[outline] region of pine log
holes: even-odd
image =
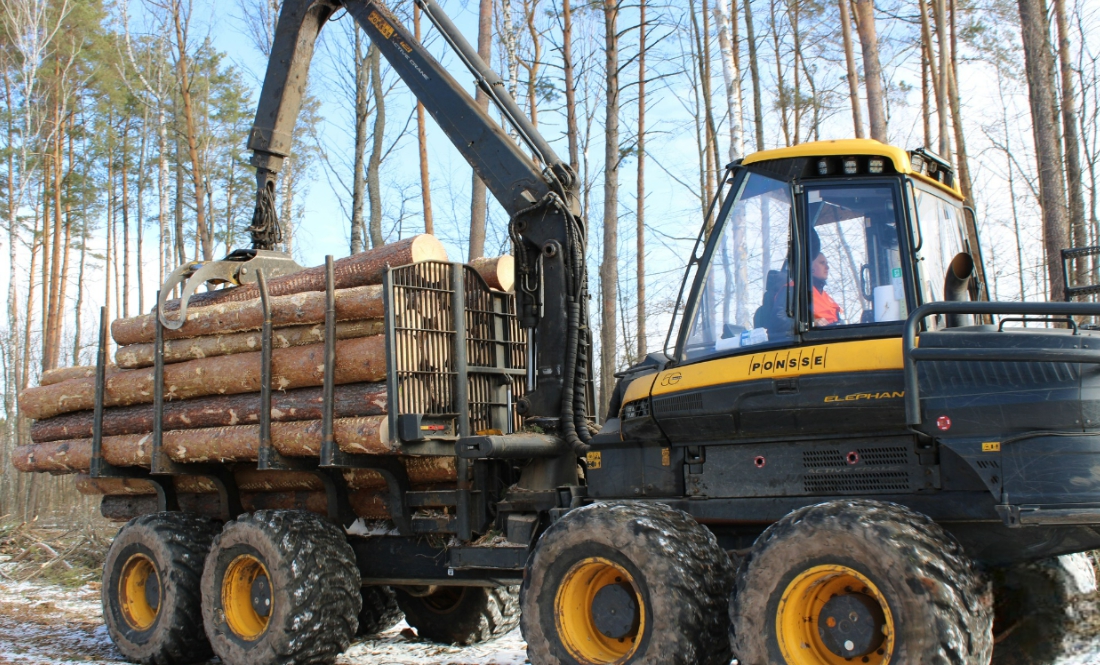
[[[370,284],[381,284],[383,274],[388,266],[398,266],[425,261],[447,261],[446,249],[434,236],[422,234],[339,259],[334,261],[335,289],[343,289]],[[267,281],[269,295],[276,296],[313,291],[325,291],[325,267],[321,265]],[[255,282],[231,288],[195,294],[189,299],[189,307],[201,307],[221,303],[254,299],[259,297],[258,288]],[[178,299],[166,302],[166,311],[178,310]]]
[[[499,257],[485,257],[474,259],[469,264],[485,281],[490,288],[502,291],[512,291],[515,277],[514,258],[510,255],[504,255]]]
[[[259,351],[262,346],[262,335],[260,330],[173,340],[166,340],[164,346],[164,360],[166,364],[205,358]],[[287,348],[324,342],[324,324],[275,328],[272,335],[273,348]],[[117,366],[124,369],[136,369],[154,366],[155,344],[147,343],[119,347],[115,355]],[[377,335],[383,333],[383,322],[379,319],[338,322],[335,327],[335,339],[349,339]]]
[[[177,330],[164,330],[165,340],[181,339],[260,329],[263,323],[262,304],[257,295],[248,300],[224,302],[203,307],[189,307],[186,322]],[[270,301],[273,328],[323,323],[325,314],[325,293],[308,292],[272,297]],[[381,320],[384,315],[382,286],[368,285],[337,290],[334,295],[337,321],[364,320]],[[112,339],[121,346],[150,343],[155,339],[156,313],[114,320],[111,325]]]
[[[71,379],[84,378],[92,378],[94,381],[96,366],[86,366],[64,367],[43,371],[39,380],[39,386],[45,386],[60,383]],[[119,370],[115,365],[107,365],[106,372],[108,376]]]
[[[327,497],[323,491],[285,491],[281,492],[242,492],[240,496],[243,509],[248,512],[264,509],[293,510],[306,510],[322,515],[327,515]],[[101,503],[101,513],[106,519],[117,522],[125,522],[138,516],[158,512],[157,497],[149,495],[105,495]],[[390,518],[383,493],[369,490],[349,492],[349,505],[358,517],[369,520],[381,520]],[[206,516],[224,519],[218,497],[213,494],[182,493],[178,497],[181,510]]]
[[[178,462],[227,462],[256,461],[259,447],[259,425],[237,425],[239,426],[164,431],[162,445],[169,458]],[[17,447],[13,456],[13,464],[18,470],[57,473],[70,473],[90,468],[92,439],[80,439],[35,444]],[[334,435],[339,448],[345,452],[360,454],[393,454],[400,450],[390,439],[385,415],[359,418],[343,418],[334,420]],[[271,423],[272,446],[283,455],[300,457],[319,456],[321,440],[321,420]],[[132,434],[102,437],[102,452],[104,460],[115,466],[150,466],[152,434]]]
[[[260,399],[257,393],[236,395],[213,396],[164,403],[163,427],[165,431],[259,423]],[[344,418],[381,415],[387,412],[387,388],[385,383],[358,383],[335,386],[333,410],[335,418]],[[272,392],[272,422],[322,419],[323,389],[315,387]],[[81,411],[36,421],[31,425],[31,440],[37,443],[87,438],[93,435],[94,415],[92,411]],[[153,405],[148,404],[105,409],[102,430],[104,436],[150,433],[153,427]]]
[[[260,352],[200,359],[165,366],[164,372],[165,400],[180,400],[217,394],[227,395],[258,392],[260,388]],[[63,413],[93,409],[95,384],[94,379],[74,379],[53,385],[28,388],[20,394],[19,401],[24,415],[36,419],[48,418]],[[337,362],[335,368],[336,384],[378,381],[385,378],[385,342],[383,334],[369,337],[336,341]],[[321,385],[323,380],[323,343],[305,346],[274,350],[272,357],[272,387],[277,390]],[[109,407],[151,403],[153,398],[153,368],[117,372],[106,381],[104,404]]]

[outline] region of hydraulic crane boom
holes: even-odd
[[[530,158],[424,47],[376,0],[287,0],[283,3],[253,128],[248,143],[257,172],[257,202],[251,229],[254,248],[269,249],[279,237],[274,203],[275,181],[284,160],[290,153],[292,131],[299,112],[316,38],[325,24],[342,8],[354,18],[507,212],[516,263],[517,313],[528,335],[527,394],[515,404],[520,415],[537,418],[544,429],[556,430],[578,452],[591,437],[587,418],[589,394],[588,361],[592,339],[587,325],[586,228],[580,217],[575,175],[567,164],[560,159],[506,91],[502,81],[477,54],[434,0],[415,0],[534,156]],[[561,464],[565,476],[548,481],[567,484],[575,472],[573,465]]]

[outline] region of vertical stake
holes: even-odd
[[[262,469],[267,468],[273,462],[272,457],[270,422],[271,412],[272,350],[272,321],[271,308],[266,281],[263,270],[258,268],[256,274],[263,315],[261,343],[260,430],[259,436],[258,467]]]
[[[154,398],[153,429],[151,447],[151,473],[155,474],[168,470],[162,458],[164,391],[164,328],[159,315],[154,317],[154,328],[155,332],[154,347]],[[160,302],[160,292],[158,291],[156,302]]]
[[[337,449],[334,439],[334,408],[336,333],[335,285],[333,256],[329,255],[325,259],[325,323],[324,333],[322,422],[321,465],[332,465]]]
[[[102,442],[102,430],[104,411],[104,397],[106,376],[108,319],[107,307],[103,306],[100,310],[101,315],[96,365],[92,447],[92,457],[90,465],[90,477],[95,478],[100,477],[104,470],[101,448]]]

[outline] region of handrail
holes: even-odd
[[[903,335],[904,396],[907,425],[913,426],[921,424],[920,411],[919,384],[916,366],[917,361],[942,360],[979,360],[983,361],[1100,363],[1100,350],[1064,349],[916,349],[917,330],[922,321],[933,314],[1024,315],[1062,316],[1100,316],[1100,303],[1076,302],[970,302],[950,301],[925,304],[913,311],[907,318]]]

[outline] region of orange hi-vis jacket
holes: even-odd
[[[844,311],[827,292],[826,293],[813,285],[812,290],[812,318],[816,321],[822,319],[825,321],[825,325],[831,325],[837,323]]]

